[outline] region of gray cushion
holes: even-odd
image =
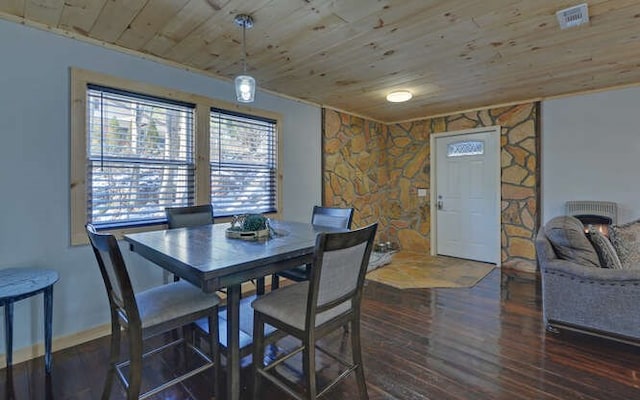
[[[281,321],[300,330],[304,330],[309,286],[309,282],[305,281],[291,285],[278,289],[258,298],[252,302],[252,307],[257,311]],[[331,309],[316,315],[315,327],[316,327],[350,310],[351,308],[351,302],[347,301]]]
[[[623,267],[614,247],[608,238],[596,229],[590,229],[588,233],[588,237],[599,257],[600,263],[603,268],[622,269]]]
[[[599,258],[593,246],[587,238],[585,233],[583,224],[577,218],[569,216],[562,216],[551,219],[544,227],[544,232],[551,244],[558,258],[563,259],[579,264],[591,267],[600,267]]]
[[[163,285],[146,290],[135,295],[143,328],[154,326],[176,318],[207,310],[218,305],[221,299],[216,295],[205,293],[200,289],[193,285],[183,280]]]
[[[640,269],[640,219],[623,225],[615,226],[610,227],[609,233],[611,241],[615,249],[624,269]]]

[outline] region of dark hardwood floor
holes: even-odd
[[[640,399],[640,348],[586,335],[564,331],[556,334],[546,332],[542,324],[539,286],[537,282],[509,271],[496,269],[472,289],[424,289],[400,290],[373,282],[367,282],[362,321],[365,371],[370,400],[409,399],[465,400],[472,399],[548,399],[623,400]],[[104,338],[54,353],[53,371],[50,379],[46,380],[42,358],[14,366],[12,381],[16,399],[99,399],[106,369],[108,339]],[[154,399],[208,399],[207,377],[199,376],[180,386],[168,390]],[[150,380],[170,375],[177,358],[168,356],[151,365],[144,378]],[[328,399],[357,399],[355,379],[350,377],[327,395]],[[327,347],[339,348],[346,343],[343,334],[339,332],[322,343]],[[289,398],[268,384],[261,398],[270,400]],[[0,373],[0,397],[10,398],[7,389],[7,372],[4,368]],[[321,377],[326,379],[337,373],[321,358]],[[117,383],[111,399],[125,398]],[[250,382],[250,368],[244,368],[242,377],[244,384]],[[250,389],[244,385],[244,398],[250,398]]]

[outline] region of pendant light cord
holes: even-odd
[[[246,29],[246,20],[243,24],[243,72],[245,76],[246,74]]]

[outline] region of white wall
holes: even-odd
[[[640,88],[629,88],[542,102],[541,114],[542,128],[542,224],[553,217],[564,214],[564,203],[568,200],[589,200],[612,201],[618,203],[618,224],[640,218],[640,126],[638,117],[640,110]]]
[[[70,247],[69,185],[70,97],[69,67],[73,66],[133,80],[221,99],[230,102],[234,101],[234,89],[229,83],[82,42],[6,21],[0,20],[0,142],[0,268],[31,266],[54,268],[62,276],[54,289],[54,338],[79,332],[108,322],[108,308],[103,286],[94,257],[88,246]],[[283,136],[284,218],[308,222],[313,204],[321,204],[321,115],[319,107],[293,101],[258,91],[253,107],[280,113],[284,116]],[[14,350],[42,341],[42,298],[38,297],[17,303],[15,310]],[[160,269],[149,264],[123,247],[123,252],[135,273],[132,278],[137,289],[160,283]],[[4,348],[4,329],[0,333],[0,348]]]

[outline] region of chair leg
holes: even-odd
[[[213,393],[213,397],[218,398],[218,394],[222,391],[220,385],[222,377],[221,372],[221,365],[219,347],[218,315],[217,309],[214,315],[210,315],[208,319],[209,329],[209,336],[208,336],[210,352],[210,356],[213,362],[215,371],[213,376],[214,382]]]
[[[262,378],[260,372],[264,367],[264,323],[259,313],[255,311],[254,315],[253,338],[253,352],[252,356],[253,382],[253,400],[260,400],[261,384]]]
[[[191,353],[189,348],[189,344],[195,344],[195,328],[193,324],[189,323],[182,327],[182,338],[183,342],[181,348],[182,346],[182,356],[184,363],[185,367],[187,367],[191,360]],[[180,329],[175,329],[173,332],[177,334]],[[179,339],[179,335],[178,337],[175,339]]]
[[[315,369],[315,339],[313,334],[306,337],[303,344],[304,348],[303,353],[303,372],[306,382],[307,399],[314,400],[317,398],[317,387]]]
[[[127,400],[137,400],[139,397],[141,387],[142,371],[142,357],[143,351],[142,334],[139,329],[131,328],[128,329],[129,335],[130,356],[129,375],[128,382],[129,384],[127,392]]]
[[[120,326],[112,321],[111,331],[110,356],[109,363],[109,367],[105,381],[102,397],[102,400],[109,400],[115,375],[116,371],[116,365],[119,360],[120,350],[121,337],[121,333]]]
[[[359,314],[352,320],[351,329],[351,337],[352,347],[353,363],[357,366],[355,373],[361,400],[368,400],[368,396],[365,379],[363,367],[360,334],[360,320]]]
[[[271,286],[271,290],[274,290],[279,288],[279,276],[276,274],[272,274]]]

